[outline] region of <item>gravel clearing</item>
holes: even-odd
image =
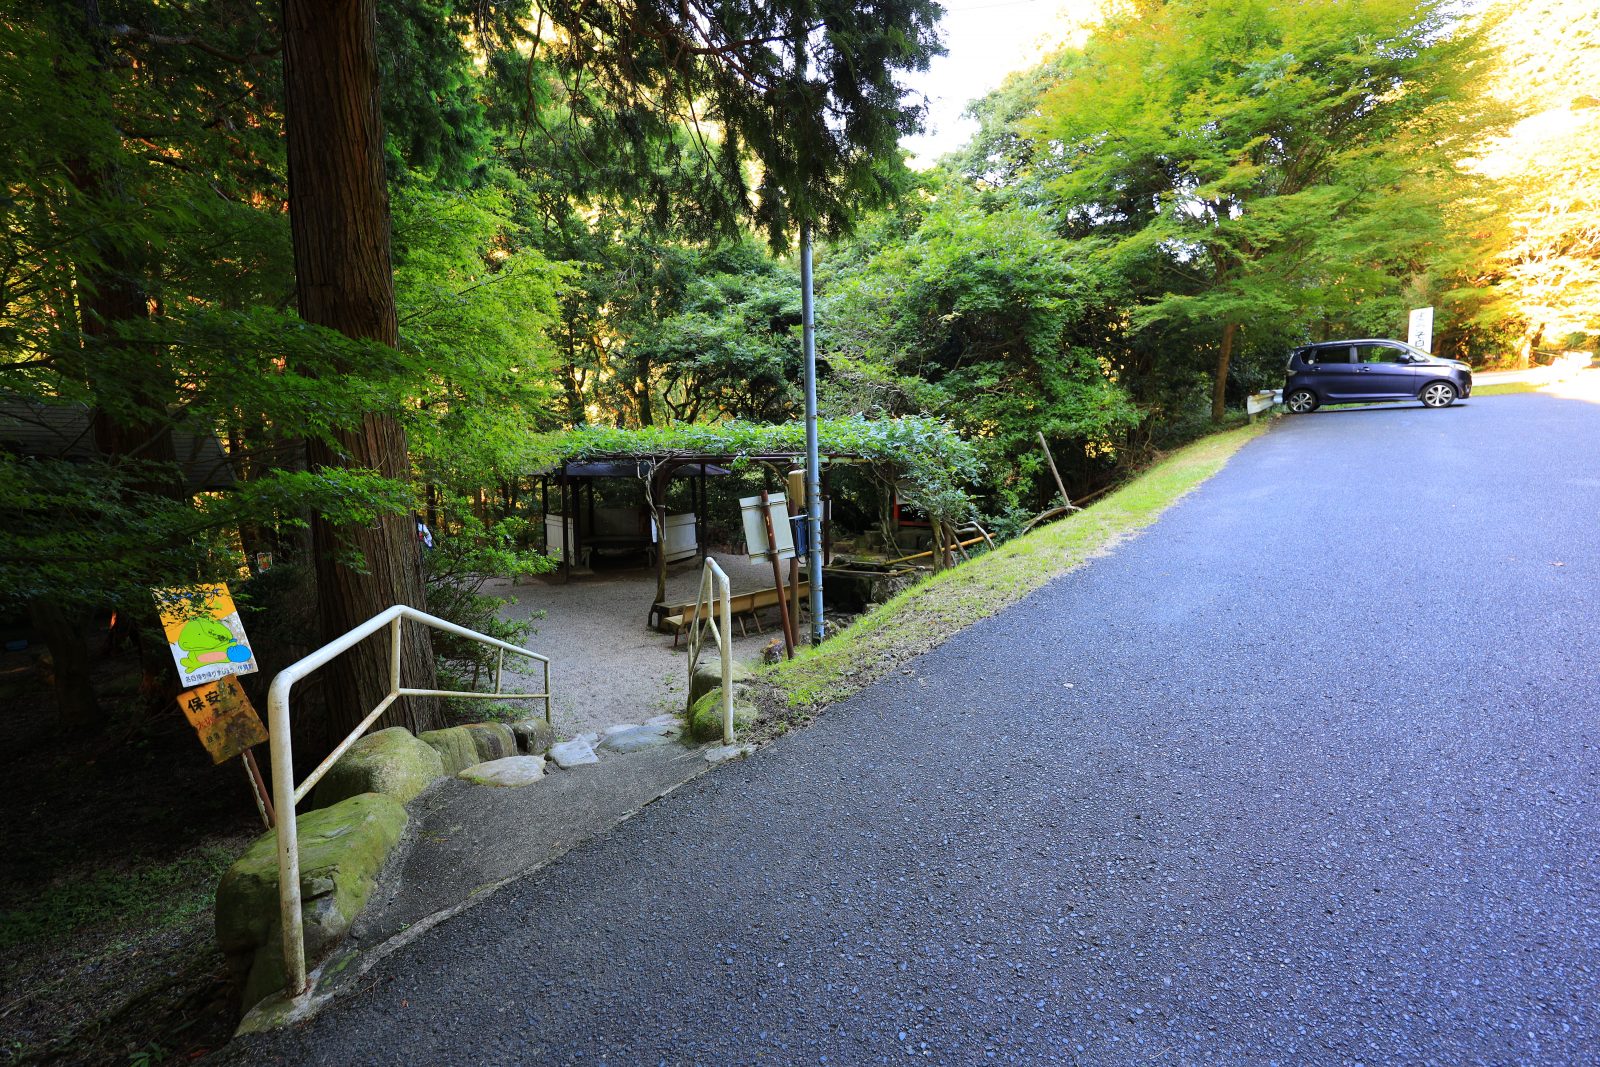
[[[655,594],[655,570],[634,568],[626,570],[603,570],[562,583],[559,576],[541,577],[516,586],[502,579],[485,583],[483,593],[515,600],[505,610],[506,618],[523,619],[544,610],[526,647],[551,658],[555,724],[559,737],[568,738],[621,723],[639,723],[664,712],[681,712],[687,684],[687,634],[674,649],[672,636],[648,629],[645,624]],[[734,593],[772,587],[771,564],[751,564],[745,556],[711,553],[729,575]],[[749,627],[749,637],[740,637],[737,621],[734,625],[734,657],[754,664],[767,644],[782,635],[775,608],[763,612],[764,635]],[[701,570],[697,560],[669,568],[668,602],[691,600],[698,594]],[[507,658],[506,684],[540,685],[543,677],[512,673],[513,658]]]

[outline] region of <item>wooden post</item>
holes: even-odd
[[[703,460],[700,465],[700,472],[698,482],[699,491],[695,509],[696,537],[696,545],[698,558],[703,562],[707,555],[707,548],[705,524],[707,511],[707,477],[706,464]]]
[[[651,472],[648,483],[648,501],[652,506],[652,515],[655,525],[656,594],[654,603],[665,604],[667,584],[666,539],[667,494],[674,465],[665,461]]]
[[[823,504],[823,520],[822,525],[823,543],[822,548],[824,565],[832,564],[833,542],[831,518],[831,488],[830,479],[831,465],[824,467],[821,473],[821,485]]]
[[[787,511],[793,528],[793,518],[804,514],[805,486],[805,471],[802,469],[789,471],[786,477],[787,495]],[[790,595],[791,613],[797,638],[801,627],[801,600],[799,586],[799,557],[797,544],[796,554],[790,560]]]
[[[276,826],[276,816],[270,793],[251,750],[247,748],[242,754],[241,760],[246,772],[258,810],[263,820],[266,829],[271,830]]]
[[[787,598],[785,594],[776,544],[775,532],[771,517],[769,502],[769,492],[763,487],[760,496],[762,515],[768,542],[768,555],[771,563],[785,641],[787,657],[792,659],[795,651],[795,637]]]
[[[1073,506],[1065,489],[1052,455],[1041,430],[1038,437],[1064,505],[1067,509],[1072,510]]]
[[[575,533],[575,529],[568,526],[575,508],[569,504],[569,483],[567,462],[563,461],[561,469],[560,484],[560,493],[562,513],[562,556],[563,582],[569,582],[572,574],[572,553],[573,549],[571,533]]]

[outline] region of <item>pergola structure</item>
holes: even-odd
[[[641,547],[660,545],[654,552],[657,582],[652,617],[665,600],[669,557],[706,556],[704,516],[707,478],[729,474],[737,462],[761,464],[778,473],[780,481],[789,470],[802,469],[806,458],[803,450],[750,453],[706,452],[675,452],[667,454],[621,453],[568,458],[538,473],[546,522],[547,551],[556,550],[558,535],[562,573],[570,580],[573,562],[584,549],[619,544],[623,539],[616,534],[596,534],[595,480],[601,478],[633,478],[643,483],[648,517],[654,523],[653,531],[643,524],[626,540]],[[693,553],[673,556],[678,546],[668,547],[669,517],[666,505],[666,490],[671,480],[682,477],[694,478],[695,536]],[[823,503],[822,548],[824,562],[831,557],[832,541],[829,475],[831,465],[864,461],[857,453],[823,453],[821,479]],[[552,534],[550,500],[552,483],[557,491],[560,520],[558,533]],[[587,506],[587,539],[579,524],[570,520]]]

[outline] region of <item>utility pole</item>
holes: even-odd
[[[824,616],[822,538],[822,507],[818,423],[811,227],[809,221],[803,221],[800,230],[803,353],[804,357],[805,419],[807,455],[806,478],[807,550],[812,644],[820,644],[824,636]]]

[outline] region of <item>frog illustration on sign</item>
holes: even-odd
[[[214,681],[225,676],[255,673],[258,669],[235,604],[225,583],[153,589],[165,637],[179,673],[182,686],[187,687]]]
[[[239,642],[232,630],[222,622],[211,618],[195,618],[184,622],[175,643],[185,654],[179,663],[185,671],[192,671],[205,664],[230,662],[241,663],[251,659],[251,651]]]

